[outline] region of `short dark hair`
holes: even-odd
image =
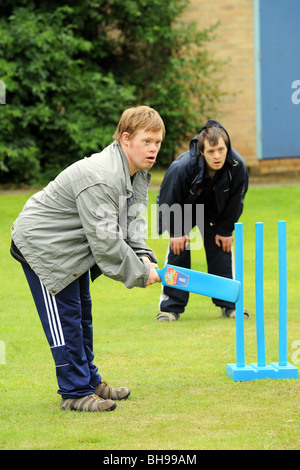
[[[228,149],[229,145],[229,138],[225,130],[221,127],[217,125],[213,125],[215,126],[210,126],[205,128],[201,131],[200,131],[198,139],[198,146],[201,153],[203,153],[204,149],[204,144],[205,140],[207,140],[211,146],[215,146],[219,143],[219,139],[221,136],[224,140],[225,144]]]

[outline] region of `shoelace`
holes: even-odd
[[[106,382],[102,381],[101,380],[100,386],[103,385],[104,385],[105,389],[107,386],[109,390],[109,399],[112,399],[113,387],[109,386]]]

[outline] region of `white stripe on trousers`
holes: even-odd
[[[60,320],[57,307],[56,300],[54,295],[50,294],[40,281],[42,291],[48,320],[49,325],[53,342],[53,347],[61,346],[65,345],[65,342]]]

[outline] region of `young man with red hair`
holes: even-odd
[[[125,284],[127,288],[148,286],[161,280],[156,272],[157,262],[155,254],[146,244],[144,233],[140,230],[131,232],[127,227],[135,223],[140,227],[141,216],[138,211],[129,210],[135,205],[146,207],[149,178],[148,170],[154,165],[165,131],[163,121],[156,111],[146,106],[140,106],[125,110],[116,129],[114,142],[102,151],[81,160],[68,167],[43,189],[28,200],[12,227],[12,239],[11,254],[21,263],[29,285],[55,362],[59,393],[62,397],[61,408],[83,411],[109,411],[116,407],[115,400],[126,399],[131,392],[125,387],[117,388],[110,387],[103,381],[94,362],[93,343],[92,308],[89,284],[89,271],[93,280],[101,274]]]

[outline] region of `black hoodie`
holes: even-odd
[[[229,143],[225,162],[221,170],[217,170],[217,176],[215,186],[216,209],[216,214],[208,214],[213,218],[209,222],[210,226],[214,226],[216,235],[225,236],[231,236],[234,229],[234,225],[238,220],[241,215],[243,210],[244,198],[248,188],[248,171],[245,162],[238,152],[231,147],[230,138],[225,128],[215,120],[209,120],[201,129],[198,135],[191,140],[189,150],[182,154],[171,164],[164,177],[157,200],[159,205],[158,216],[158,232],[160,235],[167,229],[170,237],[174,236],[174,221],[170,221],[169,215],[162,205],[167,205],[164,207],[170,207],[178,203],[181,207],[182,220],[181,226],[183,226],[184,210],[184,205],[196,204],[198,193],[202,183],[206,166],[204,157],[200,152],[198,146],[198,138],[200,133],[206,128],[212,126],[217,126],[222,127],[228,136]],[[175,235],[179,236],[178,232]]]

